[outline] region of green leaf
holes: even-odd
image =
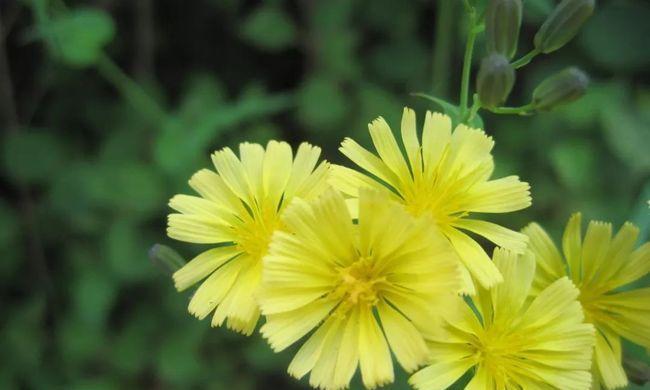
[[[104,325],[117,293],[115,282],[109,273],[94,264],[87,264],[79,269],[81,271],[72,287],[71,292],[73,297],[75,314],[77,319],[88,326],[93,327],[100,327]],[[86,259],[89,261],[93,259]]]
[[[52,176],[60,167],[64,159],[64,152],[61,138],[55,137],[52,133],[41,131],[27,130],[25,131],[10,133],[5,138],[3,148],[3,163],[5,170],[11,178],[30,184],[42,183],[50,180]]]
[[[107,257],[107,262],[114,274],[123,281],[138,281],[152,274],[150,266],[146,259],[146,253],[148,244],[141,232],[143,228],[127,218],[120,218],[113,222],[108,229],[105,236],[105,246],[104,251]]]
[[[617,100],[610,99],[607,105],[602,105],[601,118],[606,140],[615,154],[630,167],[640,172],[647,172],[650,168],[650,153],[648,153],[648,145],[650,145],[650,122],[640,115],[629,99]]]
[[[271,51],[276,51],[285,49],[293,44],[296,38],[296,29],[290,17],[286,15],[284,11],[277,7],[272,5],[265,4],[254,10],[246,19],[242,25],[242,37],[252,44],[260,48]]]
[[[551,163],[560,179],[567,188],[578,191],[588,189],[592,182],[596,169],[596,157],[593,146],[584,140],[575,140],[559,144],[553,147],[550,152]]]
[[[111,41],[115,33],[115,27],[110,15],[98,9],[76,9],[62,15],[39,27],[40,34],[48,41],[50,50],[61,60],[71,66],[84,67],[96,63],[102,53],[103,47]]]
[[[584,28],[580,41],[584,49],[593,61],[609,69],[620,70],[641,70],[650,65],[650,54],[647,39],[650,35],[650,3],[643,1],[634,2],[620,1],[614,1],[605,4],[597,10],[591,20]]]
[[[298,118],[307,131],[312,131],[325,130],[338,126],[348,112],[349,102],[336,81],[322,77],[312,77],[305,81],[300,90],[298,97]]]

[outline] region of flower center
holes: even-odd
[[[475,344],[476,350],[476,356],[479,362],[485,366],[498,380],[505,381],[509,373],[516,369],[518,359],[516,356],[524,347],[527,338],[523,335],[515,333],[508,333],[497,324],[493,324],[490,328],[486,329],[483,334],[479,336],[479,341]]]
[[[248,254],[255,259],[259,260],[266,255],[271,238],[275,230],[279,227],[280,223],[278,215],[274,210],[269,210],[247,220],[237,231],[238,238],[237,243],[238,249]]]
[[[339,268],[340,281],[335,293],[336,295],[341,297],[346,303],[354,305],[360,304],[375,305],[378,301],[379,297],[378,284],[385,282],[385,278],[377,276],[374,270],[373,263],[370,259],[362,257],[351,265],[343,268]]]

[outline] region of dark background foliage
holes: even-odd
[[[306,140],[322,146],[327,160],[342,162],[337,146],[344,136],[351,136],[368,146],[366,123],[382,114],[397,130],[403,105],[415,107],[421,120],[425,109],[438,109],[429,102],[409,96],[410,92],[427,91],[457,103],[465,22],[459,1],[328,0],[283,1],[205,0],[194,1],[112,0],[78,1],[36,0],[0,0],[2,51],[0,55],[0,187],[0,388],[173,388],[202,387],[220,389],[302,388],[307,384],[290,379],[284,372],[295,349],[274,356],[258,334],[248,339],[191,318],[186,311],[189,293],[176,293],[169,277],[148,262],[147,251],[155,241],[174,246],[188,259],[200,249],[165,239],[166,202],[174,193],[190,191],[185,182],[196,169],[209,166],[209,152],[244,141]],[[647,201],[650,197],[650,3],[645,0],[601,0],[595,14],[575,40],[553,55],[538,57],[518,74],[511,105],[526,104],[534,87],[551,72],[575,64],[589,72],[594,82],[584,99],[552,112],[529,117],[483,115],[487,132],[496,138],[497,175],[518,174],[532,184],[533,208],[495,219],[517,229],[534,219],[544,224],[557,239],[571,212],[581,209],[587,218],[610,220],[617,227],[627,219],[639,225],[646,241],[650,227]],[[527,0],[519,56],[532,47],[532,36],[555,3],[551,0]],[[626,344],[628,356],[648,362],[647,352]],[[403,374],[399,374],[395,388],[406,388]],[[485,53],[480,38],[475,62]]]

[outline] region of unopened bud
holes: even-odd
[[[517,49],[517,45],[522,18],[522,4],[521,0],[489,0],[486,12],[485,26],[486,34],[486,43],[488,52],[493,52],[501,54],[505,56],[509,59],[513,57]]]
[[[536,110],[544,111],[549,110],[557,106],[568,103],[577,99],[584,95],[589,83],[589,79],[587,75],[579,69],[574,67],[570,67],[544,80],[533,92],[533,105]]]
[[[171,275],[172,274],[185,265],[185,260],[173,249],[167,246],[159,244],[155,244],[150,249],[148,254],[151,261],[160,269],[164,272]]]
[[[493,53],[483,59],[477,76],[477,90],[482,106],[489,108],[495,107],[505,102],[513,87],[515,79],[515,73],[514,69],[506,57],[500,54]]]
[[[542,53],[550,53],[562,47],[574,37],[585,22],[589,18],[593,12],[595,7],[595,0],[562,0],[562,2],[552,11],[535,36],[534,41],[535,48]]]

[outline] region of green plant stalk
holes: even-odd
[[[515,61],[510,64],[516,69],[520,68],[526,65],[531,62],[531,60],[539,54],[540,54],[540,50],[534,49],[522,57]]]
[[[464,123],[466,120],[468,106],[469,84],[470,80],[472,59],[476,37],[479,31],[476,27],[476,13],[473,8],[469,8],[468,13],[470,23],[464,56],[461,82],[460,103],[460,121]]]
[[[124,99],[137,109],[155,125],[160,126],[167,120],[167,115],[164,109],[137,83],[127,75],[106,55],[101,55],[96,65],[97,71],[120,92]]]
[[[531,103],[523,106],[517,107],[496,107],[488,110],[493,113],[497,114],[514,115],[527,115],[531,114],[534,109],[534,105]]]

